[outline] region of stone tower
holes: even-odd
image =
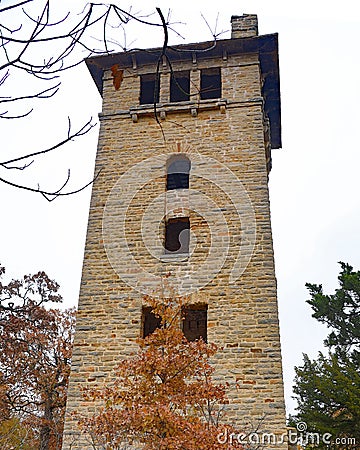
[[[218,379],[240,386],[230,392],[229,417],[242,431],[262,419],[260,430],[276,435],[277,442],[265,448],[288,448],[279,437],[286,432],[277,300],[268,191],[268,177],[271,166],[271,149],[281,148],[280,100],[277,34],[258,36],[256,15],[232,16],[232,39],[184,45],[166,49],[166,58],[160,48],[94,57],[87,60],[87,65],[103,98],[100,133],[95,172],[102,171],[93,186],[84,260],[71,376],[70,380],[63,449],[92,448],[83,438],[78,438],[76,425],[71,416],[72,411],[91,411],[91,406],[82,399],[80,386],[106,383],[111,377],[111,371],[118,361],[136,349],[136,338],[149,334],[156,326],[156,319],[143,303],[144,294],[157,292],[165,274],[169,272],[168,285],[172,291],[191,298],[182,324],[185,335],[191,340],[201,336],[222,347],[214,362]],[[111,67],[116,74],[118,85],[115,90]]]

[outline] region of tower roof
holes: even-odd
[[[190,61],[209,60],[244,54],[258,54],[263,81],[262,94],[264,101],[264,109],[270,121],[271,139],[271,148],[281,148],[281,115],[278,47],[278,33],[265,35],[230,39],[173,46],[169,46],[166,50],[166,55],[172,63]],[[109,70],[116,63],[123,69],[129,68],[133,69],[141,66],[152,65],[156,67],[157,62],[162,53],[162,48],[152,48],[154,49],[139,50],[94,56],[86,59],[86,63],[89,70],[101,95],[103,87],[103,74],[105,70]]]

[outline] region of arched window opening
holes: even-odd
[[[167,190],[182,189],[189,189],[189,174],[191,165],[190,160],[186,157],[182,157],[172,160],[168,166],[167,171],[167,181],[166,188]]]

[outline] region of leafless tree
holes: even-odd
[[[30,116],[34,108],[28,105],[38,100],[51,98],[59,91],[62,73],[80,64],[88,56],[95,53],[110,52],[119,47],[124,50],[126,45],[117,43],[108,36],[108,31],[114,29],[121,30],[126,42],[125,25],[132,19],[155,26],[157,25],[116,6],[91,3],[79,14],[69,12],[54,20],[49,0],[26,0],[15,2],[1,8],[0,0],[0,94],[7,90],[11,76],[20,76],[22,80],[36,79],[36,84],[44,85],[37,92],[26,92],[21,95],[0,95],[0,123],[10,119],[19,120]],[[70,142],[88,133],[95,126],[92,117],[74,131],[69,116],[67,132],[63,139],[46,148],[41,148],[34,152],[22,154],[2,160],[0,156],[0,167],[4,169],[5,176],[0,176],[0,181],[11,186],[41,194],[50,202],[60,196],[73,194],[86,188],[94,180],[74,190],[66,190],[70,177],[70,169],[63,183],[57,190],[48,190],[39,186],[33,187],[17,183],[11,176],[6,176],[7,171],[26,169],[44,154],[60,149]],[[91,38],[91,33],[100,36],[95,40]],[[27,83],[22,81],[22,85]]]
[[[133,51],[137,49],[127,42],[127,26],[129,22],[136,22],[146,27],[156,27],[163,30],[163,43],[156,70],[159,74],[159,66],[163,58],[167,59],[172,70],[170,62],[167,57],[168,41],[168,34],[170,30],[178,34],[170,20],[170,10],[166,18],[159,8],[151,14],[144,14],[131,8],[126,10],[112,4],[88,3],[79,14],[72,11],[66,12],[59,16],[60,12],[50,8],[50,0],[27,0],[8,2],[2,7],[3,0],[0,1],[0,126],[8,120],[21,120],[30,116],[37,102],[52,97],[57,94],[61,86],[62,73],[75,67],[83,62],[85,58],[95,54],[111,53],[117,51]],[[0,182],[18,188],[41,194],[48,202],[60,197],[76,193],[86,188],[93,180],[76,189],[67,190],[70,174],[69,170],[62,185],[57,190],[50,190],[37,185],[36,187],[20,184],[7,174],[14,170],[24,170],[34,163],[43,155],[62,148],[72,141],[90,132],[95,124],[91,118],[74,130],[69,116],[68,128],[64,138],[48,147],[2,160],[0,155],[0,167],[5,176],[0,176]],[[30,79],[40,86],[38,90],[17,95],[1,95],[7,89],[11,77],[21,77],[21,87],[28,84],[24,81]],[[215,46],[218,34],[211,31]],[[155,117],[161,127],[160,121],[157,119],[156,106],[154,102]]]

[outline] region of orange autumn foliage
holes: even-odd
[[[122,82],[123,80],[123,70],[120,69],[118,64],[116,64],[111,67],[111,71],[113,79],[113,85],[115,89],[115,90],[119,90]]]
[[[180,298],[158,300],[147,298],[148,303],[156,315],[161,318],[161,327],[145,338],[138,339],[139,348],[137,353],[125,360],[121,361],[115,371],[115,381],[101,389],[85,389],[84,395],[87,400],[103,403],[92,417],[80,417],[79,424],[81,429],[92,436],[95,448],[120,449],[127,444],[141,444],[145,450],[224,450],[224,444],[219,442],[218,435],[225,429],[220,420],[224,418],[224,407],[228,402],[226,394],[227,385],[214,383],[213,376],[214,369],[210,362],[217,350],[217,345],[199,340],[192,342],[187,341],[179,325],[184,304]],[[241,448],[235,442],[232,448]]]
[[[48,308],[55,302],[61,302],[61,297],[58,293],[59,285],[43,272],[27,276],[19,280],[11,280],[8,284],[0,283],[0,449],[20,448],[22,449],[59,450],[61,445],[68,379],[70,371],[72,343],[75,321],[75,311]],[[4,274],[4,268],[0,266],[0,275]]]

